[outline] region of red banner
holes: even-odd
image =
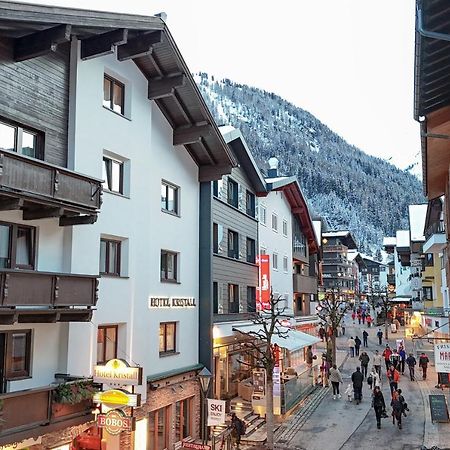
[[[270,256],[266,254],[259,256],[258,262],[259,266],[259,283],[256,308],[258,312],[259,311],[270,309],[270,296],[271,292],[270,281]]]

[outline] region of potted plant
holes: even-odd
[[[93,384],[92,380],[82,380],[78,381],[72,381],[59,384],[53,392],[52,403],[52,417],[58,417],[70,415],[90,410],[93,396],[96,391],[96,389]]]

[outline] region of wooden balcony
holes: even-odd
[[[53,217],[58,217],[61,225],[73,225],[85,223],[94,223],[101,206],[102,181],[36,159],[27,157],[13,152],[2,150],[0,154],[0,210],[23,210],[23,219],[28,220]]]
[[[92,309],[97,303],[97,287],[98,283],[97,276],[69,274],[20,270],[0,269],[0,324],[25,323],[44,323],[78,321],[89,321],[92,316]]]
[[[294,292],[298,293],[313,294],[317,294],[318,289],[317,284],[317,278],[315,277],[302,275],[298,274],[293,274],[293,288]]]
[[[55,431],[88,422],[93,420],[91,401],[84,401],[74,405],[60,405],[60,408],[54,408],[59,405],[53,402],[53,392],[57,386],[48,386],[43,388],[31,389],[4,394],[0,394],[0,401],[3,405],[0,414],[0,446],[20,441],[27,438],[37,437]]]

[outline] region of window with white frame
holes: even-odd
[[[277,253],[273,253],[272,264],[272,266],[274,270],[278,270],[278,255]]]
[[[288,233],[288,224],[287,220],[284,219],[282,225],[282,229],[283,235],[287,237]]]
[[[272,230],[278,232],[278,217],[274,212],[272,215]]]
[[[288,258],[289,257],[285,256],[283,258],[283,268],[284,272],[288,272]]]
[[[266,225],[267,214],[267,210],[265,206],[263,205],[259,205],[259,218],[260,222],[262,225]]]

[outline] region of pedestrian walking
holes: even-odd
[[[239,449],[240,442],[241,440],[241,436],[245,434],[246,428],[245,424],[240,418],[239,419],[235,413],[231,413],[231,432],[232,440],[234,441],[236,450],[237,449]]]
[[[380,376],[374,367],[372,367],[371,371],[368,376],[367,379],[367,381],[371,389],[373,389],[378,386],[379,387],[381,387],[381,378]],[[370,379],[370,384],[369,382]]]
[[[399,370],[403,376],[403,374],[404,374],[406,358],[406,352],[403,346],[401,345],[398,352],[400,360],[399,362],[400,366]]]
[[[365,329],[362,334],[363,338],[363,345],[364,347],[368,347],[368,337],[369,335],[367,331]]]
[[[373,366],[381,378],[381,365],[383,360],[383,356],[379,354],[379,350],[375,350],[375,353],[372,360],[373,364]]]
[[[392,353],[392,351],[389,346],[389,344],[386,344],[386,348],[384,350],[382,354],[385,360],[386,370],[388,370],[390,366],[390,357]]]
[[[312,369],[314,357],[312,350],[312,346],[308,346],[307,348],[306,355],[306,363],[309,370],[309,375],[311,378],[312,374]]]
[[[362,323],[364,326],[366,319],[366,314],[364,310],[361,315]]]
[[[366,317],[366,321],[368,326],[368,328],[370,328],[373,320],[370,314],[369,313]]]
[[[330,369],[329,372],[329,379],[331,382],[333,390],[333,401],[337,398],[341,399],[340,388],[340,383],[344,383],[343,382],[342,376],[335,363]]]
[[[415,358],[411,352],[406,360],[406,364],[408,365],[411,382],[415,380],[415,367],[417,363],[416,359]]]
[[[359,337],[357,335],[354,340],[355,342],[355,355],[359,357],[360,347],[362,343]]]
[[[341,321],[341,326],[342,336],[345,336],[345,333],[346,325],[344,320]]]
[[[364,378],[368,377],[367,376],[368,370],[368,366],[370,359],[368,355],[364,350],[360,355],[359,360],[361,363],[361,373],[362,373]]]
[[[379,345],[382,345],[383,332],[382,332],[380,328],[379,328],[377,332],[378,342],[379,340]]]
[[[353,323],[354,325],[355,323],[356,313],[353,311],[351,315]]]
[[[377,424],[377,428],[381,430],[381,418],[386,415],[386,407],[384,397],[381,391],[379,386],[375,386],[372,399],[372,403],[375,413]]]
[[[398,383],[400,378],[400,376],[399,372],[395,369],[393,365],[392,364],[387,372],[387,377],[389,381],[391,393],[391,396],[395,390],[396,391],[398,387]]]
[[[419,367],[423,368],[422,369],[423,380],[426,380],[428,363],[429,363],[429,359],[427,355],[423,352],[422,352],[419,358]]]
[[[325,352],[322,356],[322,363],[320,367],[321,374],[322,380],[322,386],[324,387],[328,387],[329,385],[328,380],[329,382],[329,376],[330,364],[327,358],[327,356]]]
[[[322,342],[323,340],[324,342],[325,334],[325,330],[323,326],[321,325],[318,331],[319,336]]]
[[[357,314],[358,322],[358,324],[361,325],[361,314],[359,311]]]
[[[400,389],[397,390],[398,395],[398,399],[402,405],[402,415],[403,413],[404,417],[407,417],[406,411],[409,411],[409,409],[404,397],[402,394],[402,390]]]
[[[363,383],[364,379],[359,367],[357,367],[355,372],[352,375],[351,379],[353,386],[354,395],[356,403],[357,404],[361,403],[362,397],[362,393]]]
[[[402,409],[403,407],[398,397],[398,393],[394,390],[392,397],[391,404],[392,410],[393,424],[395,425],[397,420],[398,428],[402,430]]]
[[[355,345],[356,345],[355,341],[352,336],[347,340],[347,345],[349,349],[350,357],[352,357],[352,359],[355,355]]]
[[[390,356],[390,364],[394,366],[395,369],[398,369],[399,367],[400,356],[396,349],[395,348],[392,352],[392,353]]]

